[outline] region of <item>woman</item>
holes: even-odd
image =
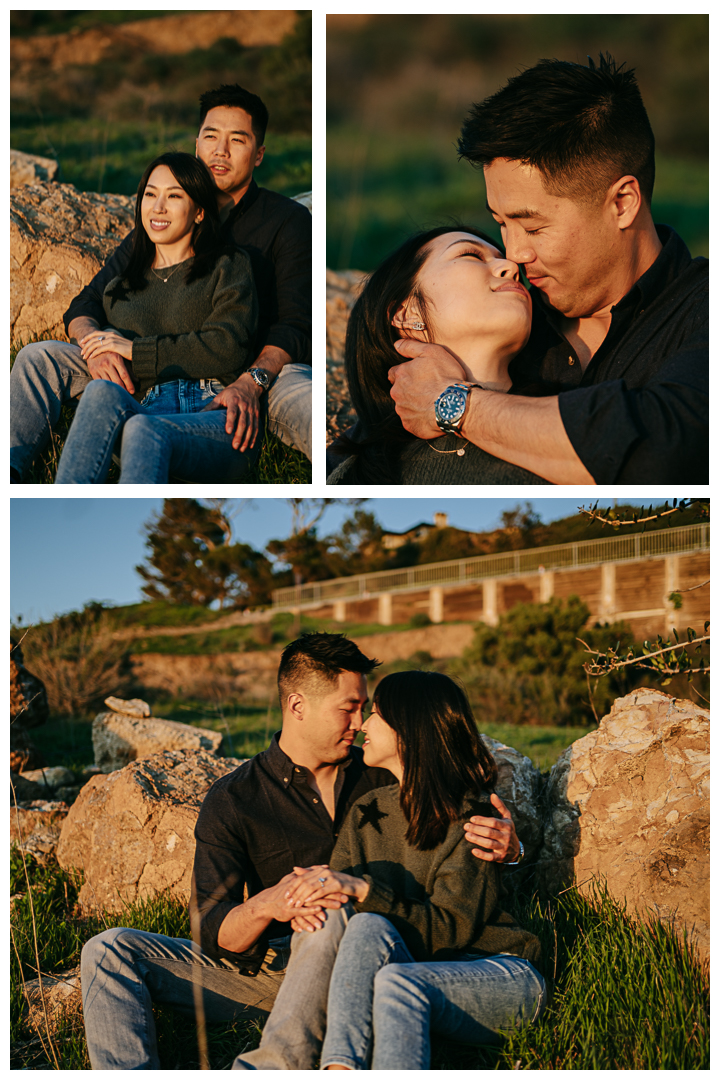
[[[498,865],[476,859],[464,837],[463,821],[471,813],[493,816],[489,798],[497,776],[497,766],[479,736],[465,693],[447,676],[433,672],[410,671],[387,675],[376,688],[372,712],[363,726],[365,764],[391,770],[399,784],[373,790],[355,803],[343,824],[327,870],[317,866],[301,872],[288,888],[287,899],[300,909],[349,896],[355,908],[341,937],[327,994],[327,1025],[320,1067],[331,1069],[429,1069],[431,1031],[470,1044],[497,1042],[500,1030],[535,1020],[545,1006],[545,981],[534,965],[541,959],[538,939],[518,925],[502,908]],[[285,1014],[285,1025],[269,1020],[260,1050],[238,1059],[234,1067],[273,1067],[270,1040],[287,1038],[293,994],[312,994],[299,963],[286,977],[275,1006]],[[337,923],[344,913],[334,911],[319,934],[337,933]]]
[[[103,353],[116,353],[125,360],[136,390],[134,394],[111,380],[95,379],[84,390],[57,469],[56,483],[105,483],[114,449],[120,450],[121,483],[161,483],[173,478],[181,481],[240,480],[259,453],[260,439],[252,450],[234,450],[232,432],[227,432],[222,393],[250,364],[257,317],[257,300],[247,253],[228,246],[220,230],[216,188],[205,164],[188,154],[170,151],[150,163],[138,185],[132,255],[125,273],[109,282],[102,299],[109,328],[92,332],[80,342],[85,362]]]
[[[443,344],[462,363],[466,380],[501,393],[513,391],[507,367],[528,341],[531,325],[530,294],[520,282],[517,265],[505,259],[490,238],[476,229],[455,226],[437,228],[414,236],[388,257],[367,282],[350,315],[347,331],[345,361],[350,395],[359,420],[351,438],[343,437],[330,451],[351,455],[338,465],[334,456],[328,484],[370,483],[393,484],[547,484],[545,480],[517,466],[503,462],[453,433],[427,441],[418,439],[403,428],[391,397],[387,370],[401,362],[393,343],[401,336]]]

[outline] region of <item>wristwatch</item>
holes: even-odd
[[[519,851],[518,858],[512,862],[505,862],[501,865],[511,866],[515,866],[522,862],[525,853],[524,846],[521,840],[520,841],[518,837]]]
[[[268,390],[273,380],[269,372],[261,368],[252,368],[247,372],[253,379],[257,385],[261,387],[262,390]]]
[[[455,383],[446,389],[434,403],[436,423],[440,429],[447,433],[459,434],[465,414],[469,392],[473,387],[482,388],[481,384],[471,383]]]

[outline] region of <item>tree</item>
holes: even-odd
[[[271,563],[266,556],[245,543],[231,543],[232,529],[224,500],[216,500],[208,507],[194,499],[165,499],[162,513],[153,516],[147,526],[148,565],[135,567],[145,582],[142,592],[149,598],[179,604],[208,606],[216,602],[220,608],[259,605],[269,602],[272,589],[276,584]]]

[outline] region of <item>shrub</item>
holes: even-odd
[[[410,617],[409,624],[411,628],[423,628],[432,625],[432,621],[426,612],[416,612]]]

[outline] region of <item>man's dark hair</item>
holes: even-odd
[[[306,694],[328,694],[336,684],[341,672],[349,671],[367,675],[382,662],[364,655],[355,643],[342,634],[319,632],[303,634],[284,649],[278,670],[278,686],[281,708],[290,693],[300,691]]]
[[[608,55],[601,56],[597,67],[589,56],[588,66],[547,58],[510,80],[505,87],[481,103],[473,105],[465,121],[458,144],[459,155],[480,168],[501,157],[536,167],[542,174],[545,188],[552,194],[584,202],[601,200],[614,182],[624,175],[636,176],[644,200],[650,205],[654,181],[654,137],[634,74]]]
[[[416,670],[389,674],[379,682],[374,695],[373,707],[397,735],[398,754],[404,770],[400,788],[400,804],[408,824],[406,840],[421,850],[433,849],[445,839],[449,823],[461,819],[465,797],[487,800],[497,781],[497,765],[479,733],[465,692],[453,679],[442,673]],[[492,816],[492,809],[484,811],[483,816]]]
[[[225,84],[216,89],[208,91],[200,97],[200,109],[199,128],[201,128],[209,110],[218,107],[241,108],[250,115],[252,122],[252,128],[258,147],[263,146],[269,119],[268,110],[260,97],[243,88],[237,84]]]

